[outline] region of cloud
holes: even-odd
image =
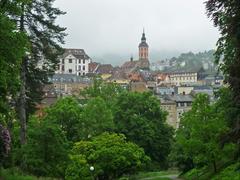
[[[84,48],[90,56],[101,57],[105,54],[117,54],[125,57],[131,54],[137,54],[137,48],[141,35],[143,27],[145,28],[148,43],[150,47],[150,51],[175,51],[182,52],[191,51],[196,52],[214,48],[219,35],[217,30],[212,24],[205,14],[204,0],[56,0],[55,5],[68,13],[60,17],[57,22],[61,25],[67,27],[67,35],[65,47],[78,48]],[[161,58],[161,53],[158,57]]]

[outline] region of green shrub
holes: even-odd
[[[240,178],[240,164],[238,161],[238,163],[231,165],[226,168],[219,173],[218,175],[214,176],[212,180],[239,180]]]

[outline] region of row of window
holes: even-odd
[[[171,78],[171,80],[195,80],[197,78],[195,77],[173,77],[175,78]]]
[[[82,64],[85,64],[85,59],[81,60],[80,58],[78,61],[78,62],[80,65],[82,61]],[[73,63],[73,59],[68,59],[68,63]],[[62,64],[64,64],[65,60],[63,58],[62,60]]]
[[[82,71],[81,70],[85,71],[86,69],[84,64],[81,68],[80,64],[78,67],[78,71]],[[63,64],[61,70],[61,71],[65,71],[65,68]],[[58,64],[57,69],[58,70],[60,70],[60,66]],[[72,73],[72,70],[73,69],[69,69],[69,72],[71,70]]]

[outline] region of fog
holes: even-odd
[[[138,45],[140,41],[141,35],[144,27],[149,46],[150,56],[150,60],[153,61],[177,55],[182,52],[195,52],[209,50],[214,48],[219,35],[217,28],[213,27],[212,22],[206,16],[205,11],[204,0],[56,0],[55,6],[66,12],[67,14],[58,18],[57,23],[67,28],[67,35],[64,46],[66,48],[82,48],[95,60],[105,63],[120,64],[132,55],[137,59]]]

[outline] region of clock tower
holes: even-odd
[[[143,31],[141,41],[141,42],[138,47],[139,47],[139,60],[148,60],[148,49],[149,47],[147,43],[146,44],[146,39],[144,29]]]

